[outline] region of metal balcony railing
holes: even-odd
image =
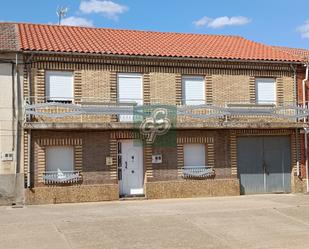
[[[211,177],[215,175],[215,172],[213,168],[209,166],[186,166],[182,168],[182,174],[183,178],[206,178]]]
[[[253,103],[247,100],[241,101],[231,101],[221,102],[213,101],[213,103],[205,103],[205,100],[188,100],[178,103],[172,99],[168,100],[152,99],[146,103],[141,100],[125,99],[114,101],[109,99],[95,98],[83,98],[78,100],[74,99],[70,100],[61,98],[58,100],[55,99],[31,97],[24,100],[24,110],[27,121],[31,121],[31,117],[63,118],[68,116],[114,115],[126,117],[136,115],[137,106],[141,110],[145,107],[160,105],[169,106],[175,110],[177,117],[182,117],[197,118],[203,120],[214,118],[223,118],[227,120],[230,118],[256,117],[275,118],[279,118],[295,122],[309,117],[309,107],[307,103],[304,105],[298,105],[292,102],[286,102],[278,104],[268,103],[264,104]],[[129,118],[124,118],[124,122],[132,120]],[[81,120],[83,123],[85,120]]]
[[[43,178],[44,184],[68,184],[77,183],[81,181],[82,180],[82,176],[80,172],[81,171],[61,171],[59,168],[58,171],[49,171],[43,172]]]

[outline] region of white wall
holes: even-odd
[[[19,66],[20,77],[17,80],[17,82],[12,80],[12,65],[9,63],[0,63],[0,152],[13,152],[18,151],[20,161],[17,165],[15,155],[13,161],[2,161],[0,158],[0,205],[9,205],[13,203],[23,203],[24,197],[24,190],[23,157],[22,150],[23,152],[22,141],[22,127],[19,131],[19,142],[20,146],[14,148],[15,144],[16,130],[17,119],[13,119],[13,96],[12,90],[14,85],[15,89],[19,89],[19,102],[21,103],[22,94],[21,96],[23,77],[23,65]],[[11,53],[12,54],[0,54],[0,59],[6,59],[15,60],[15,54]],[[19,173],[16,174],[16,166],[19,165]],[[17,105],[17,101],[15,101],[16,107]],[[16,118],[18,113],[16,111]]]
[[[13,120],[13,99],[12,90],[13,86],[12,73],[12,65],[8,63],[0,63],[0,153],[7,152],[14,152],[14,136],[16,136],[16,124],[17,120]],[[13,161],[2,161],[0,158],[0,174],[15,174],[15,157]],[[15,60],[15,54],[4,54],[0,55],[0,59],[8,59]],[[22,81],[22,75],[18,80],[20,85]],[[21,66],[19,68],[19,72],[23,72]]]
[[[11,64],[4,64],[0,63],[0,153],[12,151],[13,147],[13,136],[12,132],[14,132],[14,127],[12,127],[12,97],[12,68]],[[0,174],[10,174],[14,173],[14,161],[4,161],[0,160]]]

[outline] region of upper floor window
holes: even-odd
[[[133,102],[139,104],[143,104],[143,81],[142,76],[141,74],[131,73],[119,73],[118,76],[118,101],[121,102]]]
[[[118,92],[117,90],[118,102],[123,103],[131,103],[141,105],[143,104],[143,79],[142,74],[130,73],[119,73],[117,76],[118,85],[117,86]],[[133,117],[133,111],[131,114],[125,115],[119,115],[119,121],[124,122],[132,122],[134,118]]]
[[[183,76],[182,79],[182,99],[183,104],[188,105],[196,105],[205,104],[205,84],[204,77],[202,76]]]
[[[256,78],[256,100],[257,104],[276,104],[276,83],[274,78]]]
[[[74,94],[73,85],[74,80],[73,79],[73,72],[69,71],[46,71],[46,95],[47,101],[56,101],[71,102],[73,99]]]

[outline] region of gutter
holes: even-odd
[[[184,60],[200,62],[200,61],[221,62],[242,62],[249,63],[247,62],[258,63],[262,63],[283,64],[296,64],[303,65],[303,62],[299,61],[290,61],[268,60],[264,60],[236,59],[223,59],[209,58],[187,57],[159,56],[137,55],[126,55],[118,54],[96,53],[91,53],[69,52],[59,52],[41,51],[37,51],[25,50],[21,52],[27,54],[31,54],[54,55],[64,55],[87,56],[93,56],[100,57],[105,56],[115,58],[141,59],[147,59],[170,60]]]

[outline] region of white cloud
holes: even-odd
[[[205,16],[200,19],[194,22],[194,24],[198,27],[204,26],[209,23],[212,19],[206,16]]]
[[[297,30],[301,35],[302,38],[309,38],[309,20],[306,20],[304,24],[298,27]]]
[[[247,24],[252,21],[251,20],[251,19],[241,16],[228,17],[226,16],[214,18],[210,18],[206,16],[205,16],[200,19],[194,22],[194,24],[198,27],[204,26],[207,25],[207,27],[214,28],[221,28],[225,26],[238,26]]]
[[[88,0],[83,0],[81,3],[79,8],[82,13],[86,14],[97,13],[101,14],[106,17],[112,19],[118,19],[118,15],[123,13],[127,11],[128,7],[127,6],[118,4],[112,1],[106,0],[100,1],[102,0],[92,0],[86,1]]]
[[[94,26],[92,21],[84,18],[71,16],[72,17],[68,17],[61,20],[61,24],[63,25],[76,26],[93,27]]]

